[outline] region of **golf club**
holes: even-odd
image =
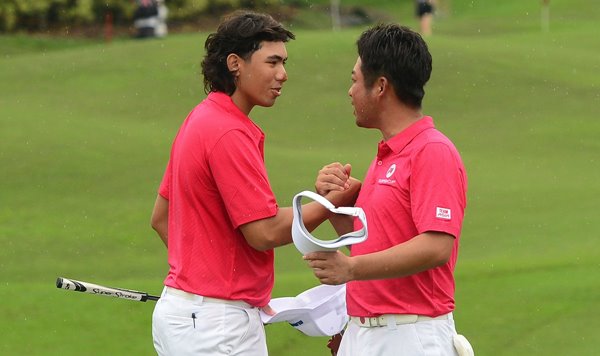
[[[58,277],[56,281],[56,288],[62,289],[99,295],[124,299],[134,301],[146,302],[147,300],[156,301],[161,298],[158,296],[154,296],[144,292],[137,291],[119,288],[108,287],[91,283],[60,277]]]

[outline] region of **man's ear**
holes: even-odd
[[[234,76],[237,76],[236,72],[237,73],[240,67],[241,58],[236,54],[232,53],[227,56],[227,62],[228,70],[234,74]]]
[[[380,76],[382,77],[377,78],[373,85],[372,90],[375,96],[382,96],[386,94],[391,88],[390,84],[386,77]]]
[[[388,81],[386,77],[381,76],[381,77],[378,78],[375,84],[377,88],[377,92],[380,94],[382,94],[386,93],[387,90],[390,90],[390,86]]]

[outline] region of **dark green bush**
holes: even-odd
[[[128,25],[133,21],[133,15],[135,8],[135,0],[0,0],[0,32],[9,32],[21,30],[34,31],[42,31],[52,28],[75,26],[95,23],[99,24],[103,22],[107,14],[111,14],[115,24]],[[279,0],[166,0],[165,2],[169,10],[169,19],[175,21],[186,21],[203,14],[218,14],[238,8],[258,9],[276,6],[284,3]]]

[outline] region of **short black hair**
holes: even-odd
[[[285,42],[295,38],[294,34],[286,29],[270,15],[243,10],[239,10],[225,17],[218,27],[216,32],[209,35],[205,43],[206,54],[201,64],[204,81],[204,88],[206,93],[217,91],[232,95],[236,88],[234,78],[228,69],[226,60],[228,55],[233,53],[246,60],[260,47],[263,41],[278,42]]]
[[[426,43],[420,35],[407,27],[394,24],[379,24],[362,33],[357,42],[358,53],[362,63],[361,70],[365,79],[365,84],[369,89],[373,85],[376,79],[382,76],[386,77],[391,83],[398,98],[402,102],[414,108],[421,108],[423,98],[425,94],[424,87],[430,77],[432,69],[432,58]]]

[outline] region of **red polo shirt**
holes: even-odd
[[[269,302],[274,280],[273,262],[274,256],[273,251],[260,252],[250,246],[238,228],[242,224],[276,215],[278,207],[269,183],[264,163],[264,135],[260,128],[238,109],[227,94],[213,92],[189,114],[179,131],[173,145],[169,162],[158,194],[169,200],[168,253],[169,270],[165,285],[203,296],[234,300],[243,300],[254,306],[264,306]]]
[[[362,255],[384,250],[407,241],[420,234],[429,231],[444,232],[456,237],[450,261],[445,265],[403,278],[349,282],[347,286],[347,305],[349,314],[353,316],[373,316],[385,314],[417,314],[435,317],[454,310],[454,297],[455,287],[453,273],[456,262],[459,240],[466,202],[467,176],[459,154],[450,140],[434,128],[432,117],[424,117],[397,135],[385,142],[380,142],[377,156],[369,168],[356,204],[364,209],[368,220],[369,236],[365,242],[352,246],[351,255]]]

